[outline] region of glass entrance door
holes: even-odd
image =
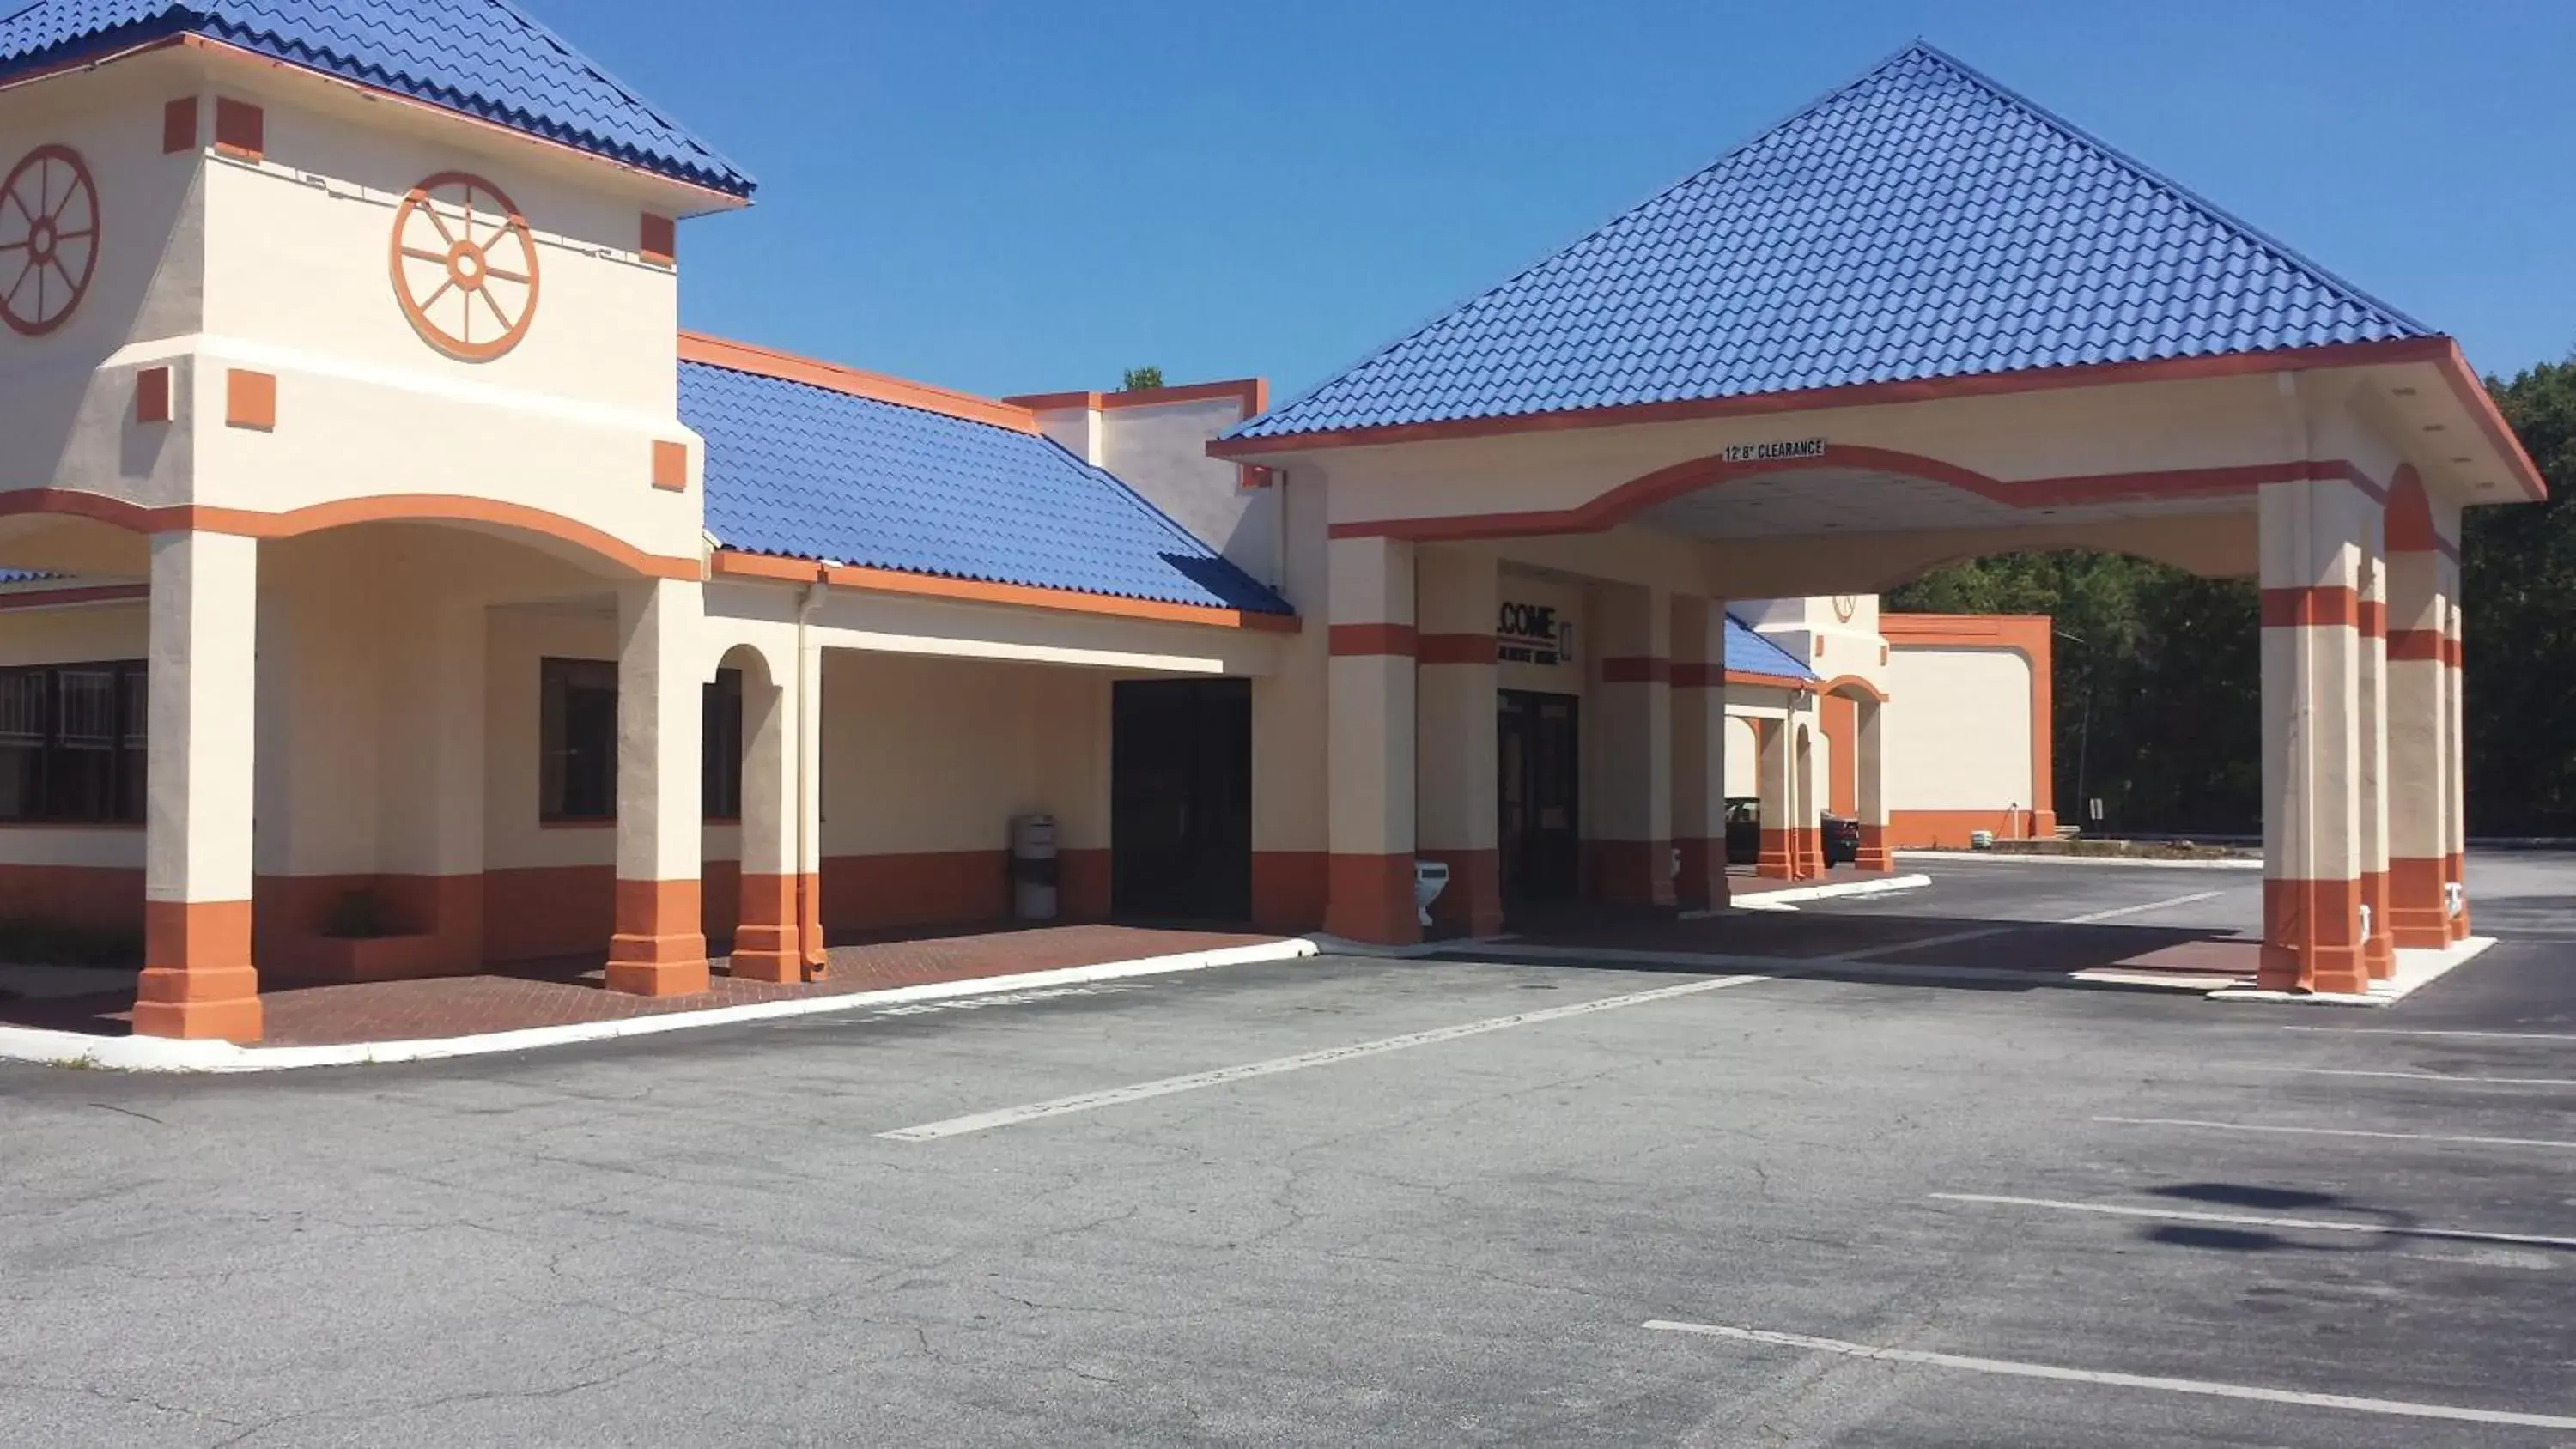
[[[1576,897],[1579,887],[1579,785],[1578,702],[1574,696],[1498,690],[1498,812],[1501,889],[1506,903],[1561,901]]]

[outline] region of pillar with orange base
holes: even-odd
[[[263,1014],[251,952],[257,540],[197,531],[150,535],[145,856],[145,965],[138,979],[132,1026],[139,1035],[255,1041],[263,1034]]]
[[[2400,949],[2440,949],[2450,942],[2448,838],[2457,783],[2449,744],[2452,721],[2449,692],[2455,680],[2446,662],[2450,596],[2456,585],[2456,509],[2436,510],[2414,468],[2404,467],[2392,482],[2386,517],[2386,708],[2389,863],[2387,894],[2392,943]]]
[[[696,664],[704,613],[701,585],[691,580],[654,579],[627,585],[620,593],[615,918],[604,980],[609,989],[649,996],[683,995],[706,991],[710,975],[700,915],[701,779],[703,672]]]
[[[1499,593],[1496,560],[1491,551],[1475,544],[1418,548],[1415,561],[1416,659],[1415,813],[1418,855],[1448,866],[1450,881],[1430,908],[1436,928],[1451,935],[1490,936],[1502,931],[1497,774],[1497,628]]]
[[[2453,943],[2469,936],[2471,923],[2464,867],[2465,843],[2465,756],[2464,623],[2456,563],[2452,564],[2444,642],[2444,700],[2447,708],[2446,761],[2445,882],[2449,897],[2448,936]]]
[[[1798,878],[1819,878],[1824,874],[1819,809],[1819,777],[1814,716],[1793,716],[1791,726],[1793,734],[1791,780],[1792,853]]]
[[[1759,820],[1758,846],[1754,872],[1758,878],[1792,879],[1795,870],[1790,779],[1792,719],[1788,718],[1757,718],[1752,721],[1757,735],[1756,780]]]
[[[1326,931],[1348,939],[1383,944],[1416,943],[1421,934],[1413,898],[1415,845],[1416,654],[1414,549],[1411,543],[1381,538],[1341,538],[1328,544],[1327,840]]]
[[[2265,863],[2264,934],[2257,967],[2260,985],[2279,990],[2360,993],[2369,981],[2362,948],[2362,878],[2365,872],[2362,812],[2360,594],[2377,523],[2378,503],[2349,481],[2264,484],[2258,495]]]
[[[1889,845],[1887,794],[1884,781],[1885,701],[1863,698],[1856,702],[1857,715],[1855,777],[1859,838],[1854,868],[1865,871],[1892,871],[1893,860]]]
[[[1671,830],[1679,867],[1673,903],[1686,910],[1716,910],[1730,904],[1725,841],[1727,724],[1725,706],[1723,604],[1696,596],[1676,596],[1673,605],[1670,711],[1672,750]]]
[[[1591,887],[1598,900],[1622,905],[1668,907],[1675,904],[1671,814],[1671,607],[1669,594],[1643,585],[1597,585],[1588,593],[1595,646],[1590,756],[1594,767],[1588,855],[1594,863]]]
[[[741,840],[739,916],[728,972],[736,979],[788,984],[804,979],[804,965],[800,945],[800,898],[797,857],[795,750],[798,742],[793,684],[771,678],[774,672],[755,650],[738,651],[742,661],[743,755],[741,775]]]
[[[2386,980],[2394,976],[2395,954],[2389,914],[2390,841],[2388,827],[2390,792],[2387,762],[2386,564],[2381,531],[2376,526],[2367,531],[2357,604],[2358,651],[2357,798],[2361,843],[2362,960],[2365,972],[2371,980]]]

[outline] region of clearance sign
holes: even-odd
[[[1723,460],[1727,462],[1754,462],[1790,459],[1812,459],[1824,457],[1827,450],[1827,440],[1819,437],[1792,441],[1729,445],[1723,449]]]

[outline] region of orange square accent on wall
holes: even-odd
[[[195,150],[198,143],[198,98],[194,95],[170,100],[165,104],[162,142],[165,155]]]
[[[227,375],[227,424],[232,427],[273,431],[276,424],[277,398],[277,378],[271,374],[241,369],[230,369]]]
[[[141,368],[135,375],[135,422],[140,423],[166,423],[172,420],[172,375],[169,366]]]
[[[676,260],[676,224],[673,218],[647,213],[641,216],[640,251],[646,262],[662,265],[673,265]]]
[[[688,479],[688,451],[686,443],[656,439],[652,444],[651,482],[653,487],[668,491],[685,491]]]
[[[259,107],[246,102],[220,97],[215,102],[214,140],[217,151],[242,159],[258,160],[264,157],[264,111]]]

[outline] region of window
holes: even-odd
[[[541,661],[541,743],[540,818],[549,823],[607,822],[616,815],[617,668],[611,662],[547,658]],[[702,802],[706,819],[738,819],[741,799],[741,677],[738,670],[724,670],[703,691]],[[6,698],[0,698],[0,747],[5,747]]]
[[[614,663],[548,658],[541,661],[541,741],[540,818],[548,822],[606,821],[615,817],[617,673]]]
[[[138,823],[144,815],[148,670],[141,660],[0,669],[0,821],[63,823]]]
[[[739,670],[721,669],[715,681],[705,687],[702,743],[702,813],[707,820],[740,820],[742,785],[742,678]]]

